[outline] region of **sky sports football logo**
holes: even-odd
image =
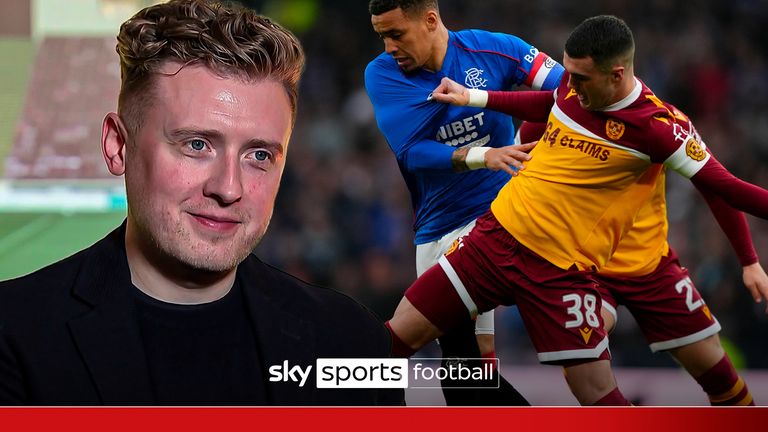
[[[299,387],[303,387],[314,380],[315,388],[332,389],[397,388],[459,388],[499,388],[499,378],[495,371],[498,366],[498,359],[452,359],[430,358],[322,358],[316,360],[316,364],[303,366],[294,364],[286,360],[281,364],[273,365],[268,368],[270,382],[294,383]],[[446,382],[441,386],[441,380]]]

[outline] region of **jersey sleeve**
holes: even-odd
[[[768,190],[744,181],[736,177],[721,165],[707,149],[691,121],[674,107],[668,106],[668,115],[659,115],[652,117],[649,121],[647,149],[652,162],[660,162],[684,177],[689,178],[700,191],[713,194],[735,209],[745,212],[764,219],[768,219]]]
[[[501,112],[525,121],[539,123],[546,122],[555,100],[553,91],[489,91],[486,108]]]
[[[768,220],[768,190],[740,179],[735,176],[722,166],[714,157],[710,157],[707,163],[690,179],[698,189],[710,191],[718,196],[728,204],[736,209],[753,215]]]
[[[744,213],[738,211],[731,207],[721,198],[708,190],[699,189],[699,191],[706,201],[719,225],[727,237],[737,255],[742,266],[746,266],[756,263],[758,259],[754,246],[748,224]]]
[[[649,120],[647,135],[647,148],[652,162],[662,163],[668,168],[687,178],[693,177],[709,160],[710,155],[690,120],[681,113],[675,110],[677,117],[671,110],[668,115],[661,114],[653,116]]]
[[[499,53],[517,63],[514,73],[515,84],[527,86],[534,90],[552,90],[558,87],[565,69],[556,61],[546,54],[527,42],[516,36],[500,33],[492,33],[495,39],[496,47]]]
[[[418,87],[403,77],[401,72],[395,68],[390,68],[375,60],[365,69],[365,84],[368,95],[373,105],[377,124],[400,164],[410,173],[424,170],[435,171],[453,171],[451,157],[454,149],[431,139],[427,136],[430,122],[446,109],[446,105],[433,103],[427,100],[431,90]]]

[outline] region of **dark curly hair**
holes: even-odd
[[[179,62],[181,67],[191,64],[200,64],[225,77],[233,76],[249,81],[259,81],[267,78],[282,83],[289,97],[294,119],[296,114],[299,81],[304,67],[304,54],[299,41],[292,33],[265,17],[243,7],[224,5],[204,0],[173,0],[166,3],[145,8],[121,25],[117,40],[116,50],[120,57],[121,73],[121,87],[118,105],[118,111],[130,132],[135,132],[141,126],[143,107],[152,102],[153,76],[168,62]]]

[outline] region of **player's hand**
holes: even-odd
[[[469,102],[469,93],[467,89],[449,78],[444,77],[438,87],[433,90],[428,99],[429,100],[434,100],[439,102],[461,106],[466,106]]]
[[[533,149],[537,142],[511,145],[499,148],[492,148],[485,153],[485,162],[486,168],[494,171],[503,170],[513,176],[517,176],[519,171],[525,169],[523,162],[530,160],[531,156],[528,152]]]
[[[761,303],[764,299],[768,300],[768,276],[762,267],[759,262],[743,267],[743,281],[756,303]],[[768,304],[766,307],[766,314],[768,314]]]

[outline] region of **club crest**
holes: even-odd
[[[690,137],[685,146],[686,155],[692,159],[698,162],[703,160],[706,156],[706,152],[694,137]]]
[[[482,87],[486,87],[487,80],[482,77],[484,70],[473,67],[465,71],[466,75],[465,80],[465,85],[470,88],[475,89]]]
[[[610,119],[606,123],[606,135],[612,140],[617,140],[622,137],[625,130],[625,126],[623,122],[618,120]]]

